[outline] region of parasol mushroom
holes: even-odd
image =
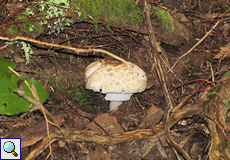
[[[106,59],[108,60],[102,60],[96,61],[87,66],[85,73],[86,88],[91,89],[96,92],[100,92],[104,94],[106,94],[105,99],[105,100],[110,101],[110,110],[117,110],[119,105],[124,101],[125,101],[129,100],[133,93],[141,92],[145,90],[146,89],[147,81],[147,77],[145,72],[140,68],[136,65],[130,62],[126,62],[126,63]]]

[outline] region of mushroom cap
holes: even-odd
[[[85,70],[85,80],[87,80],[90,75],[102,65],[104,64],[104,61],[103,60],[99,60],[97,61],[96,61],[88,65]]]
[[[133,93],[145,91],[147,83],[147,78],[146,74],[141,68],[134,64],[130,62],[126,63],[112,60],[100,60],[90,64],[86,69],[85,72],[86,88],[94,90],[95,92],[110,93]]]

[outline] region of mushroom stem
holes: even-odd
[[[110,104],[109,108],[110,106],[110,111],[115,111],[119,109],[119,105],[123,104],[122,103],[122,101],[112,101],[111,100]]]

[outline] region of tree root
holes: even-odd
[[[62,130],[65,136],[65,139],[59,130],[57,130],[54,132],[50,134],[50,142],[52,142],[60,140],[64,140],[68,142],[78,141],[93,142],[103,145],[114,145],[119,143],[126,142],[143,139],[153,139],[157,140],[157,138],[156,134],[152,132],[152,129],[145,129],[132,131],[121,134],[116,134],[109,136],[100,135],[97,133],[91,131],[79,130],[77,131],[73,129],[66,129],[62,128]],[[169,126],[171,127],[179,121],[179,120],[190,116],[199,115],[203,112],[205,104],[202,103],[198,104],[188,105],[181,109],[180,111],[172,113],[169,118]],[[35,149],[27,156],[26,160],[30,160],[35,158],[46,149],[49,145],[49,138],[44,136],[45,137],[40,145]],[[161,123],[155,126],[156,132],[159,136],[161,136],[165,133],[164,128],[165,123]]]

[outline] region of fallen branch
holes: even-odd
[[[40,110],[43,114],[45,118],[46,122],[46,126],[48,138],[50,141],[49,128],[49,124],[53,124],[52,125],[57,127],[62,132],[62,136],[63,134],[62,130],[59,125],[54,118],[49,112],[42,104],[39,97],[38,96],[36,89],[34,84],[33,84],[30,86],[28,82],[24,79],[22,79],[22,83],[20,84],[19,88],[15,89],[14,92],[16,92],[19,96],[23,97],[23,98],[34,106],[33,110]],[[24,81],[30,90],[34,98],[34,99],[26,95],[25,91],[23,89],[24,85]],[[50,142],[49,144],[51,159],[53,159],[51,144],[51,141],[48,142]],[[8,67],[13,73],[20,77],[20,75],[10,67]]]
[[[164,117],[164,125],[165,123],[164,129],[166,138],[171,147],[175,148],[177,151],[177,152],[181,153],[186,160],[190,160],[191,159],[187,153],[175,142],[173,140],[170,134],[170,127],[169,123],[170,123],[169,119],[169,115],[173,108],[173,107],[170,96],[168,92],[166,81],[161,65],[159,59],[160,61],[159,55],[158,55],[161,51],[160,47],[156,40],[152,26],[149,14],[149,8],[148,8],[146,0],[142,0],[143,15],[145,19],[146,26],[148,29],[149,34],[150,44],[152,48],[152,51],[154,55],[154,60],[156,67],[156,68],[158,75],[162,88],[166,102],[166,107]],[[153,50],[156,48],[157,52]],[[168,155],[167,157],[169,158]]]
[[[42,104],[40,101],[40,100],[37,93],[36,89],[34,85],[30,86],[30,84],[25,80],[23,80],[23,82],[19,87],[19,88],[14,90],[18,95],[22,97],[27,101],[33,105],[34,105],[34,107],[32,111],[36,110],[40,110],[49,122],[50,123],[55,126],[59,128],[60,128],[60,127],[53,117],[49,112]],[[24,82],[27,85],[31,92],[34,98],[33,100],[31,97],[27,96],[23,90]],[[20,75],[10,67],[8,67],[13,73],[19,77],[20,77]]]
[[[112,53],[102,49],[96,49],[92,48],[88,49],[82,49],[69,46],[62,45],[56,44],[45,42],[40,41],[33,39],[25,37],[17,36],[13,38],[11,38],[0,36],[1,41],[2,40],[9,41],[15,41],[20,40],[30,42],[32,42],[37,44],[49,46],[58,48],[60,48],[58,49],[63,48],[75,51],[76,52],[101,52],[106,54],[120,61],[125,63],[125,64],[129,65],[129,62],[128,62],[124,59]]]
[[[119,143],[126,142],[143,139],[147,138],[153,140],[157,140],[157,137],[155,133],[153,133],[152,129],[145,129],[132,131],[121,134],[117,134],[110,136],[99,135],[99,134],[91,131],[68,129],[62,128],[64,135],[58,130],[50,126],[50,141],[51,143],[58,140],[66,140],[67,142],[78,141],[93,142],[104,145],[114,145]],[[11,131],[4,135],[0,135],[0,138],[15,138],[13,137],[21,138],[22,148],[32,145],[41,140],[43,140],[42,144],[28,155],[28,157],[34,157],[30,159],[33,159],[48,147],[49,143],[47,139],[47,135],[46,126],[44,120],[39,122],[33,126],[20,130],[16,131]],[[176,112],[172,113],[169,118],[169,127],[171,127],[177,123],[181,119],[192,116],[202,114],[204,110],[204,106],[206,106],[207,102],[203,102],[198,104],[188,105],[181,109]],[[155,126],[156,133],[161,137],[164,133],[164,123],[161,123]],[[56,116],[56,121],[61,125],[64,120],[64,114]]]
[[[50,141],[51,143],[58,140],[75,141],[95,142],[99,144],[106,145],[114,145],[120,143],[143,139],[147,138],[153,140],[157,140],[157,137],[155,133],[153,133],[152,129],[146,129],[138,130],[127,132],[123,134],[119,134],[108,136],[100,135],[94,132],[90,131],[70,129],[61,128],[65,136],[62,135],[61,132],[53,127],[49,126],[50,128]],[[5,134],[0,135],[0,138],[21,138],[21,147],[24,148],[32,145],[39,141],[44,139],[44,143],[43,143],[37,148],[28,155],[28,157],[34,157],[31,155],[38,155],[48,147],[49,143],[47,140],[47,136],[46,125],[44,119],[34,125],[24,129],[9,132]],[[176,112],[172,113],[169,118],[169,127],[171,127],[177,123],[181,119],[192,116],[202,114],[204,110],[204,106],[206,106],[207,102],[203,102],[198,104],[188,105],[184,107]],[[155,126],[156,133],[161,137],[164,133],[164,123],[161,123]],[[56,115],[55,118],[59,125],[63,124],[64,118],[64,114]]]

